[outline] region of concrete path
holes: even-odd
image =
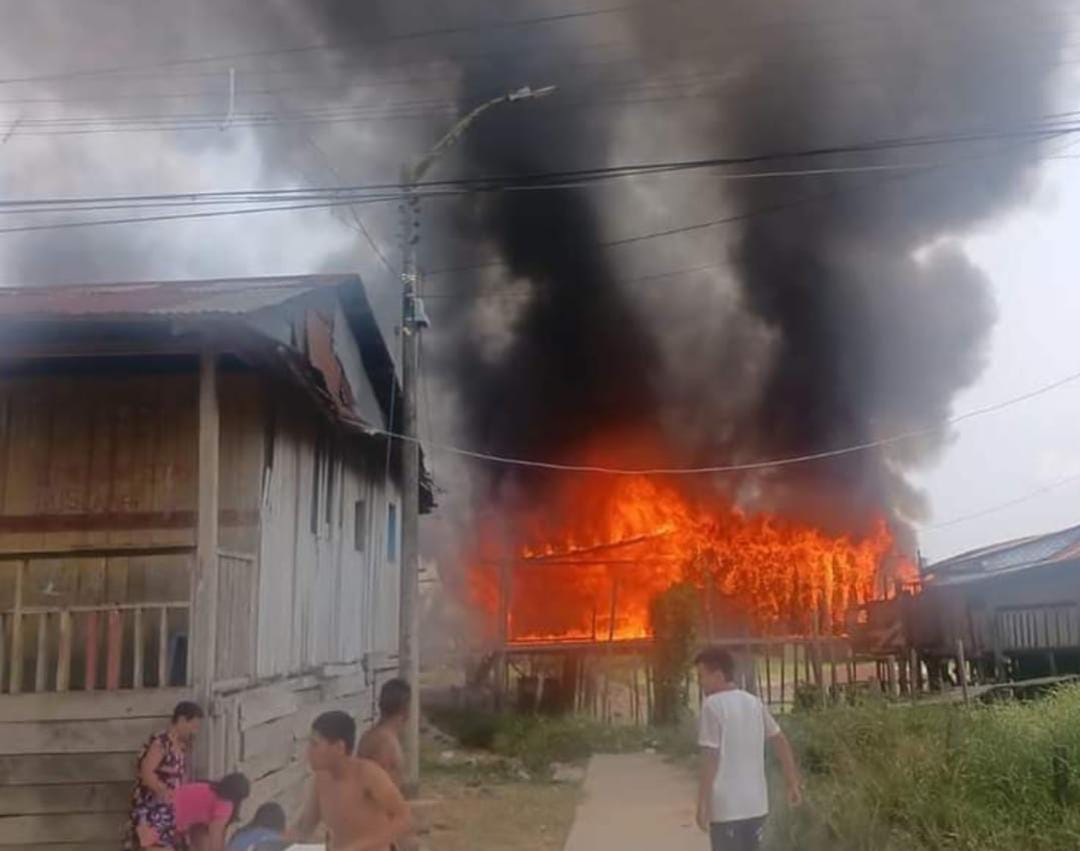
[[[564,851],[707,851],[707,838],[694,825],[695,785],[688,772],[668,764],[658,755],[635,754],[595,756],[589,764],[584,789],[584,799],[580,805]]]

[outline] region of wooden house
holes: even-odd
[[[378,681],[396,668],[401,467],[399,453],[381,432],[393,430],[398,387],[392,359],[357,276],[316,276],[0,290],[0,848],[115,851],[125,815],[137,750],[149,732],[162,727],[176,700],[192,696],[208,709],[196,765],[202,775],[244,770],[255,784],[250,807],[270,798],[293,805],[306,777],[303,748],[312,716],[327,708],[345,708],[363,721],[371,717]],[[424,480],[420,499],[430,506],[431,488]]]
[[[931,565],[926,569],[922,593],[907,604],[906,629],[910,642],[925,658],[953,658],[958,652],[957,641],[964,643],[966,657],[988,678],[1020,678],[1080,672],[1080,526],[1052,533],[992,545]]]

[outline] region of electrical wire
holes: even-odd
[[[327,41],[303,45],[189,57],[139,64],[82,69],[13,77],[0,78],[0,85],[43,82],[120,74],[165,68],[173,68],[215,62],[233,62],[237,60],[338,50],[354,47],[371,48],[410,41],[526,27],[610,15],[656,5],[658,0],[644,1],[603,8],[587,9],[514,20],[492,21],[483,24],[442,27],[388,35],[379,38],[335,42]],[[682,2],[687,0],[667,0],[663,5]]]
[[[394,201],[405,197],[400,191],[381,194],[349,194],[393,187],[392,183],[366,186],[220,192],[68,199],[26,199],[0,202],[0,213],[81,212],[115,209],[145,209],[151,207],[176,207],[278,201],[277,205],[177,214],[82,220],[0,228],[0,234],[33,232],[99,226],[205,218]],[[525,184],[501,183],[492,178],[464,179],[456,181],[462,188],[422,189],[426,187],[451,186],[453,181],[429,181],[417,185],[417,190],[408,192],[410,197],[431,198],[448,197],[487,192],[540,191],[580,188],[604,181],[640,175],[654,175],[707,167],[719,160],[672,164],[668,166],[622,167],[611,170],[598,170],[593,174],[579,171],[577,180],[554,183],[538,180]],[[865,172],[863,166],[762,172],[761,178]],[[809,198],[710,222],[686,226],[684,230],[694,230],[769,212],[814,200]],[[1034,141],[1080,132],[1078,127],[1058,128],[1049,134],[1040,133]],[[943,163],[916,163],[905,166],[909,172],[941,167]],[[727,174],[712,175],[721,178],[750,179],[754,173]],[[305,203],[287,203],[311,198],[321,199]],[[650,235],[631,238],[637,242]],[[1040,159],[1056,159],[1055,154]],[[114,202],[94,205],[97,201]],[[961,160],[951,165],[971,161]]]
[[[1074,474],[1057,480],[1049,484],[1029,492],[1017,498],[993,505],[978,511],[956,517],[946,521],[917,527],[919,532],[929,532],[952,527],[973,520],[982,518],[1030,501],[1045,494],[1059,489],[1080,480],[1080,474]]]
[[[290,56],[360,47],[369,49],[409,41],[502,29],[511,29],[562,21],[612,15],[661,5],[668,11],[672,5],[706,5],[685,0],[647,1],[605,8],[585,9],[531,18],[498,21],[393,34],[380,38],[337,42],[327,41],[313,44],[181,58],[147,63],[97,68],[77,69],[16,77],[0,78],[0,85],[5,85],[93,79],[97,77],[128,74],[216,62],[234,62],[244,59],[274,56]],[[804,42],[810,37],[819,38],[832,27],[875,22],[881,24],[881,34],[888,34],[898,17],[878,14],[858,16],[846,13],[826,20],[819,14],[799,18],[783,15],[738,23],[726,22],[723,30],[718,33],[733,38],[747,37],[749,33],[779,29],[787,30]],[[1059,9],[1054,16],[1047,17],[1047,28],[1030,30],[1035,34],[1060,32],[1075,10]],[[993,12],[1001,20],[1026,24],[1034,18],[1028,9],[1013,14],[1011,7]],[[823,46],[830,47],[858,44],[860,40],[849,30],[831,41],[825,41]],[[262,69],[238,69],[243,73],[276,73]],[[948,28],[944,22],[930,36],[937,37]],[[173,71],[155,76],[174,79],[180,75]],[[481,59],[493,52],[475,54]],[[203,72],[194,76],[204,77],[213,75]],[[390,67],[401,67],[406,63],[398,63]],[[957,18],[957,23],[964,24],[963,18]],[[460,58],[448,54],[447,59]]]
[[[514,467],[540,469],[559,472],[613,475],[650,475],[681,476],[704,475],[759,471],[804,464],[862,452],[941,433],[943,429],[979,417],[985,416],[1025,402],[1080,380],[1080,372],[1076,372],[1024,394],[963,413],[934,426],[910,431],[875,440],[819,452],[759,461],[734,464],[675,468],[656,467],[628,468],[597,465],[575,465],[504,456],[443,444],[382,429],[368,428],[370,432],[394,439],[416,443],[428,450],[440,451],[476,460]]]
[[[1080,132],[1080,123],[1061,123],[1057,121],[977,132],[889,138],[865,142],[745,155],[674,161],[662,161],[514,175],[426,180],[410,185],[410,194],[422,197],[426,191],[458,188],[476,191],[508,191],[569,188],[609,179],[724,168],[755,163],[862,153],[879,153],[904,148],[1004,140],[1016,138],[1039,141],[1045,138],[1071,135]],[[166,193],[144,195],[67,197],[36,199],[11,199],[0,202],[0,209],[77,205],[87,203],[140,203],[232,199],[239,201],[295,200],[299,197],[333,197],[374,192],[400,192],[400,181],[342,186]],[[815,176],[872,171],[934,168],[953,163],[947,161],[913,163],[865,164],[743,172],[719,172],[714,176],[724,179],[771,179],[780,177]],[[961,163],[970,161],[970,156],[955,161]]]
[[[397,278],[398,274],[370,232],[356,208],[356,204],[350,204],[347,208],[358,232],[362,235],[393,281]],[[342,183],[343,179],[325,151],[305,129],[300,128],[300,134],[306,142],[314,151],[335,181]]]
[[[589,245],[604,248],[611,248],[640,243],[654,239],[703,231],[829,199],[845,191],[848,187],[834,186],[826,190],[809,194],[790,200],[767,205],[743,212],[701,222],[609,240],[594,242]],[[1013,148],[1002,152],[987,153],[960,161],[954,160],[919,163],[893,164],[779,171],[720,175],[721,179],[749,179],[753,176],[765,179],[781,177],[830,175],[868,172],[929,171],[971,162],[981,159],[990,159],[1011,154],[1017,149]],[[505,268],[508,264],[500,259],[472,264],[437,268],[424,272],[429,276],[447,275],[493,268]],[[1076,158],[1076,155],[1057,154],[1041,155],[1038,161]],[[723,264],[710,264],[706,266],[681,270],[676,274],[719,268]],[[881,182],[865,184],[861,188],[880,186]],[[631,283],[640,279],[632,279],[626,283]],[[1061,149],[1066,150],[1074,143]]]

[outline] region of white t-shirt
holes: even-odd
[[[780,728],[760,699],[744,690],[732,689],[711,694],[703,703],[699,732],[699,746],[719,750],[719,768],[713,785],[711,817],[712,822],[723,822],[762,817],[768,814],[768,792],[765,771],[765,740],[780,733]]]

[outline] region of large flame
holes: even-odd
[[[894,539],[885,521],[878,518],[863,535],[831,535],[803,522],[764,513],[747,514],[722,499],[691,499],[663,477],[598,475],[570,477],[538,507],[515,514],[512,524],[486,530],[471,572],[473,596],[493,618],[501,610],[500,577],[507,583],[507,637],[511,642],[635,639],[649,636],[649,601],[678,581],[691,581],[702,590],[703,608],[722,630],[801,631],[841,629],[848,608],[884,594],[894,579],[911,578],[912,563],[897,554]]]

